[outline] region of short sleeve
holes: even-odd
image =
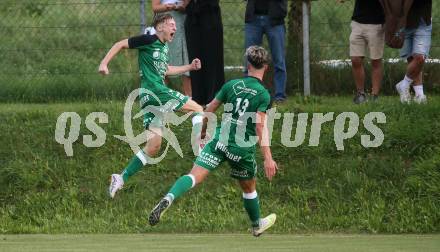
[[[227,90],[229,85],[228,84],[224,84],[226,85],[223,85],[221,89],[218,92],[215,97],[215,99],[216,99],[222,102],[223,103],[225,103],[227,98]]]
[[[271,108],[271,99],[270,94],[269,94],[266,89],[260,96],[260,100],[259,104],[257,108],[257,111],[261,112],[265,112],[269,109]]]
[[[153,43],[158,39],[156,35],[142,34],[144,35],[142,35],[131,37],[128,40],[128,44],[130,49],[134,49],[139,48],[143,46],[149,45]]]

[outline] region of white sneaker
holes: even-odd
[[[427,99],[426,95],[416,95],[413,100],[415,103],[420,104],[425,104],[427,103]]]
[[[119,174],[112,174],[109,189],[109,196],[112,198],[114,198],[115,195],[118,190],[122,189],[124,184],[123,177]]]
[[[400,99],[401,103],[410,103],[411,99],[410,88],[408,87],[406,88],[402,87],[402,81],[395,85],[395,87],[400,96]]]
[[[260,236],[263,232],[271,227],[275,223],[276,219],[276,214],[271,214],[266,217],[259,220],[259,227],[253,227],[252,232],[252,234],[256,237]]]

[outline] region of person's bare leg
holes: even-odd
[[[157,154],[160,149],[162,141],[162,135],[161,137],[162,131],[162,129],[158,128],[150,128],[150,132],[148,132],[148,136],[147,138],[149,139],[146,144],[144,148],[144,150],[145,154],[149,157],[153,157],[157,155]]]
[[[251,193],[255,191],[256,189],[256,179],[254,178],[255,179],[245,180],[240,180],[238,183],[240,187],[244,193]]]
[[[416,71],[420,70],[420,71],[415,77],[413,83],[413,87],[415,94],[414,98],[414,102],[419,104],[426,103],[427,99],[424,93],[423,86],[423,74],[424,58],[422,55],[419,55],[415,56],[413,61],[412,63],[417,66],[414,66],[413,69],[408,69],[414,71],[410,74],[416,74]]]
[[[365,72],[363,64],[363,57],[351,57],[352,66],[352,70],[353,76],[356,86],[357,92],[359,93],[364,92]]]
[[[420,77],[421,72],[422,72],[425,60],[424,56],[420,54],[414,54],[408,61],[408,63],[406,75],[414,81],[418,78]],[[420,81],[419,85],[421,83]]]
[[[417,77],[413,79],[413,83],[412,85],[414,86],[418,86],[423,84],[423,71],[422,71],[416,76]]]
[[[357,89],[356,95],[353,100],[354,104],[359,104],[365,102],[366,100],[365,89],[364,85],[365,81],[365,72],[363,64],[363,57],[353,56],[351,58],[352,66],[352,70],[353,76],[356,86],[356,91]]]
[[[383,68],[382,59],[379,59],[375,60],[371,60],[372,68],[372,94],[373,96],[377,96],[379,94],[381,86],[381,84],[383,76]]]

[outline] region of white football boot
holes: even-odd
[[[252,234],[256,237],[260,236],[263,232],[271,227],[275,223],[276,219],[276,214],[271,214],[264,218],[261,218],[259,222],[259,227],[253,227],[252,230]]]
[[[124,184],[123,177],[119,174],[112,174],[111,177],[110,185],[108,190],[110,198],[114,198],[115,195],[118,190],[122,189]]]

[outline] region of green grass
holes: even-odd
[[[112,136],[124,134],[122,118],[123,102],[91,102],[86,103],[28,104],[0,104],[0,233],[53,233],[212,232],[217,233],[244,232],[249,223],[242,206],[240,189],[229,176],[229,167],[223,165],[210,175],[204,183],[187,194],[170,209],[160,225],[153,227],[146,225],[148,213],[178,177],[189,172],[194,158],[189,147],[190,121],[173,128],[182,148],[184,157],[180,157],[172,150],[159,165],[146,167],[129,181],[114,200],[109,200],[106,193],[109,174],[121,171],[133,154],[127,145]],[[309,113],[309,124],[313,113],[335,112],[335,116],[343,112],[356,112],[360,118],[359,132],[352,138],[344,142],[345,150],[337,152],[333,138],[334,121],[323,125],[319,146],[315,147],[308,146],[310,123],[307,130],[305,143],[295,148],[286,148],[281,145],[281,121],[276,122],[272,145],[273,155],[280,167],[279,173],[271,183],[266,180],[261,168],[258,173],[258,191],[261,197],[262,215],[272,212],[278,213],[278,222],[271,232],[280,233],[326,232],[383,233],[427,233],[440,231],[440,128],[439,97],[431,96],[427,105],[401,105],[396,97],[381,97],[380,102],[354,106],[350,97],[290,97],[288,102],[277,107],[279,112]],[[73,146],[74,157],[67,157],[62,146],[55,141],[54,135],[57,118],[64,111],[76,111],[82,118],[80,138]],[[380,147],[367,149],[361,146],[360,135],[368,133],[361,122],[364,115],[372,111],[381,111],[387,116],[387,124],[378,124],[386,137]],[[100,148],[86,148],[82,143],[82,136],[91,134],[84,125],[85,116],[96,110],[108,113],[109,123],[100,125],[107,134],[106,143]],[[132,121],[137,131],[141,129],[141,121]],[[292,127],[296,128],[296,116]],[[258,165],[263,164],[258,157]]]
[[[331,234],[315,235],[264,235],[258,238],[251,237],[250,235],[222,234],[211,235],[205,234],[147,234],[145,235],[14,235],[0,236],[0,251],[10,252],[21,251],[43,252],[54,251],[87,251],[91,252],[100,251],[110,252],[115,251],[153,251],[157,252],[166,251],[201,251],[205,252],[222,251],[247,251],[251,252],[268,251],[328,252],[417,252],[422,251],[426,252],[437,251],[440,246],[440,235],[335,235]]]

